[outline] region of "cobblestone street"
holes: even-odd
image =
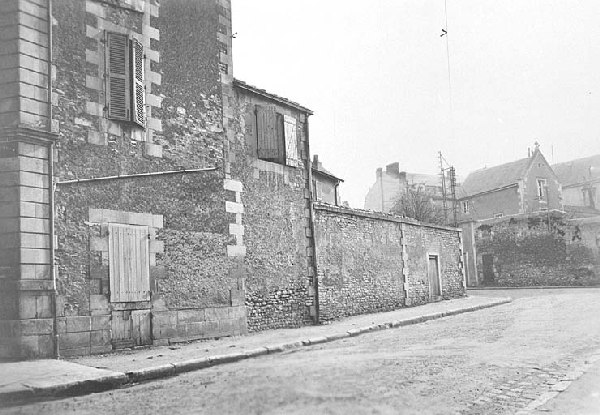
[[[143,414],[164,411],[175,414],[201,413],[214,414],[318,414],[322,413],[397,414],[508,414],[528,411],[528,405],[569,386],[570,381],[580,376],[585,365],[598,354],[600,347],[600,289],[567,289],[563,290],[518,290],[495,293],[503,296],[515,294],[514,303],[407,327],[383,331],[318,346],[207,369],[163,380],[98,394],[4,409],[3,414],[61,414],[74,412],[88,414]],[[471,292],[470,295],[487,295],[489,292]]]

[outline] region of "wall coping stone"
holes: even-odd
[[[441,225],[431,224],[422,222],[412,219],[384,213],[344,207],[315,202],[314,205],[314,209],[320,211],[324,211],[332,213],[343,214],[351,216],[367,218],[397,223],[406,224],[456,232],[461,233],[462,229]]]

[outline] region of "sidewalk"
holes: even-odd
[[[240,337],[232,337],[166,346],[124,351],[112,354],[82,357],[68,360],[44,360],[10,363],[0,363],[0,406],[9,402],[19,401],[41,397],[89,393],[147,380],[171,376],[181,373],[255,357],[342,339],[378,330],[394,328],[504,304],[512,301],[507,298],[491,298],[479,296],[465,298],[434,303],[382,313],[354,316],[330,324],[292,329],[269,330]]]

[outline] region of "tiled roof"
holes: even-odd
[[[468,197],[476,194],[509,186],[518,182],[519,179],[523,178],[533,158],[534,157],[522,159],[497,166],[477,170],[469,174],[461,186],[459,197]]]
[[[295,102],[283,97],[267,92],[267,91],[248,84],[238,79],[234,79],[234,86],[249,91],[280,103],[291,107],[297,109],[310,115],[313,115],[313,112],[309,109]]]
[[[344,180],[336,176],[332,173],[326,169],[321,166],[317,166],[313,164],[312,167],[313,172],[326,176],[330,178],[335,181],[344,182]]]
[[[596,156],[591,156],[553,165],[552,167],[560,182],[563,186],[567,186],[595,179],[600,178],[600,155],[594,155]]]
[[[434,175],[414,173],[406,173],[406,177],[408,184],[422,184],[428,186],[434,186],[441,187],[441,175]]]

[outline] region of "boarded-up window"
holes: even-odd
[[[150,301],[149,257],[149,242],[148,238],[149,232],[147,227],[115,224],[109,224],[109,258],[110,296],[111,302],[127,302]]]
[[[299,158],[298,155],[297,137],[296,120],[294,117],[289,116],[285,115],[284,118],[284,134],[286,153],[286,164],[292,166],[297,166]]]
[[[298,166],[300,157],[298,152],[297,133],[297,125],[294,117],[277,113],[274,106],[265,107],[261,106],[256,106],[256,153],[258,157],[262,159],[292,166]],[[254,127],[251,117],[246,117],[246,124],[247,125],[246,136],[250,147],[252,146],[253,138],[250,128]]]
[[[118,33],[106,32],[106,93],[107,115],[109,119],[134,122],[144,128],[146,120],[145,96],[144,77],[144,52],[143,45],[135,39],[131,39],[126,35]]]
[[[257,120],[257,130],[258,135],[257,140],[258,145],[257,152],[259,158],[274,161],[282,158],[283,154],[280,154],[280,148],[283,147],[278,145],[277,134],[277,115],[273,106],[268,107],[256,106]]]

